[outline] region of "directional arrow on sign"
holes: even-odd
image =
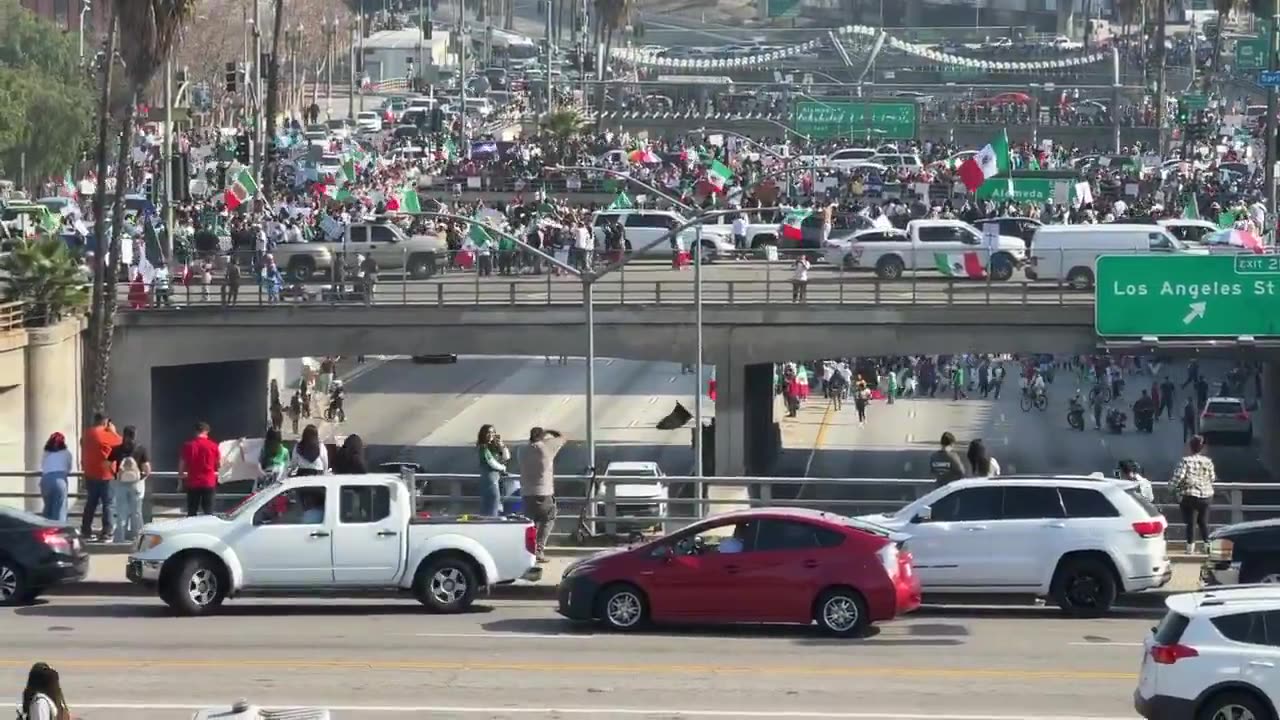
[[[1207,303],[1202,301],[1202,302],[1189,303],[1190,312],[1183,318],[1183,324],[1189,324],[1195,319],[1204,317],[1207,307]]]

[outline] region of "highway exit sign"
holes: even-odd
[[[1165,255],[1105,256],[1098,258],[1095,297],[1095,330],[1099,336],[1143,337],[1199,337],[1280,336],[1280,255],[1237,254],[1233,255]]]

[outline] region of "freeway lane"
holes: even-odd
[[[369,459],[375,463],[403,459],[421,464],[427,472],[478,473],[475,439],[481,424],[493,423],[513,452],[527,441],[528,430],[535,425],[563,430],[572,441],[556,461],[561,473],[579,473],[587,464],[585,449],[585,360],[571,357],[561,364],[557,358],[503,356],[461,356],[454,365],[421,365],[402,358],[369,361],[378,365],[349,382],[348,418],[343,431],[358,433],[370,444]],[[693,411],[694,374],[682,374],[680,364],[598,359],[596,378],[597,457],[601,472],[610,460],[656,460],[668,474],[687,474],[693,467],[690,431],[659,431],[654,427],[679,401]],[[713,405],[709,400],[705,405],[707,417],[713,417]]]
[[[245,698],[267,704],[310,704],[343,707],[339,719],[380,717],[389,707],[437,718],[546,718],[576,715],[649,718],[698,717],[680,711],[709,711],[721,717],[946,718],[1127,718],[1140,657],[1139,643],[1150,619],[1067,620],[1047,611],[990,617],[933,612],[886,624],[864,639],[834,640],[803,628],[669,629],[630,636],[599,633],[559,620],[546,603],[494,602],[462,616],[427,616],[412,602],[335,602],[243,601],[227,606],[225,615],[199,619],[170,618],[154,601],[113,598],[58,598],[47,605],[0,611],[0,631],[8,649],[0,663],[0,683],[19,689],[30,661],[44,660],[60,670],[72,710],[83,720],[156,720],[184,715],[172,709]]]

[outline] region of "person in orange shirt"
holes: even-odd
[[[123,442],[111,420],[100,413],[95,413],[92,426],[86,430],[82,439],[81,462],[84,484],[84,505],[81,524],[81,535],[87,542],[91,537],[92,524],[98,505],[102,505],[102,532],[99,538],[106,542],[112,537],[111,496],[111,483],[115,475],[115,463],[109,459],[113,450]]]

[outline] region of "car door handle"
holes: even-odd
[[[735,565],[729,565],[725,567],[726,572],[730,574],[735,574],[739,571],[739,567]]]
[[[327,531],[321,530],[311,532],[309,537],[318,538],[323,538],[330,537],[330,533]]]
[[[1052,522],[1054,523],[1049,523],[1044,527],[1052,528],[1065,529],[1066,527],[1065,523],[1061,522]]]
[[[1275,663],[1269,661],[1253,660],[1248,663],[1249,666],[1254,667],[1275,668]]]
[[[987,526],[971,526],[965,529],[970,532],[983,531],[988,530]]]
[[[805,560],[802,565],[803,567],[808,569],[817,568],[819,564],[816,560]]]
[[[390,537],[398,535],[397,531],[383,530],[377,533],[377,537]]]

